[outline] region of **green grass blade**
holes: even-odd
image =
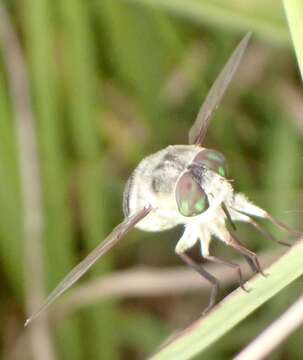
[[[191,0],[127,0],[130,2],[142,3],[168,12],[174,15],[189,19],[191,21],[199,24],[215,26],[225,31],[232,31],[245,32],[249,30],[256,34],[266,38],[269,41],[278,45],[284,45],[289,46],[289,36],[282,17],[281,9],[273,3],[257,2],[248,2],[245,7],[239,2],[229,2],[225,0],[221,0],[215,2],[207,0],[203,1]]]
[[[290,196],[290,192],[284,190],[290,190],[295,188],[302,180],[302,174],[298,170],[301,166],[302,161],[300,137],[297,131],[294,127],[289,117],[285,116],[283,109],[276,109],[272,108],[269,115],[275,118],[272,121],[271,135],[265,144],[266,148],[266,170],[263,177],[263,181],[267,189],[271,191],[271,198],[266,208],[280,218],[284,215],[286,210],[300,206],[297,200]],[[277,228],[272,227],[272,231],[278,234]],[[287,172],[285,169],[281,164],[287,164]]]
[[[105,0],[99,3],[100,18],[106,26],[111,64],[116,74],[134,90],[135,95],[139,101],[147,121],[152,134],[151,138],[155,148],[162,146],[170,135],[171,129],[168,125],[166,111],[164,104],[160,100],[160,96],[163,86],[168,65],[167,59],[176,56],[179,50],[175,49],[174,54],[167,52],[173,39],[174,30],[165,19],[151,9],[121,1],[113,2],[109,0]],[[168,27],[170,27],[170,34],[168,34]],[[158,131],[161,126],[161,132]],[[157,25],[162,22],[161,26]]]
[[[36,113],[38,139],[41,163],[43,186],[43,194],[45,223],[44,244],[46,270],[48,287],[53,288],[59,280],[72,266],[73,249],[70,213],[67,206],[68,198],[65,169],[67,168],[64,162],[64,151],[61,145],[61,138],[59,122],[58,89],[56,81],[56,75],[55,66],[53,61],[55,37],[50,15],[53,10],[53,1],[42,0],[37,3],[35,0],[28,0],[23,2],[21,8],[24,22],[22,30],[25,36],[29,67],[32,76],[31,82]],[[60,359],[66,359],[71,358],[76,360],[81,358],[81,340],[79,330],[79,325],[76,318],[72,318],[60,326],[58,337]]]
[[[247,287],[251,290],[248,294],[240,288],[236,290],[222,301],[207,317],[199,319],[168,345],[152,357],[153,360],[167,360],[171,359],[178,360],[183,360],[191,358],[204,350],[216,341],[268,300],[296,279],[303,274],[302,262],[303,252],[303,238],[301,238],[290,250],[266,270],[267,277],[265,278],[259,275],[247,282]]]
[[[292,39],[300,71],[302,80],[303,80],[303,40],[302,42],[303,36],[303,2],[300,0],[283,0],[284,7]]]
[[[4,69],[1,67],[0,76],[0,107],[1,111],[0,122],[1,135],[0,148],[0,211],[1,215],[0,236],[0,243],[1,263],[5,272],[10,280],[12,286],[15,293],[20,297],[23,286],[22,259],[22,238],[20,188],[18,180],[19,176],[16,149],[14,125],[10,107],[10,101],[6,90],[4,73]],[[16,266],[17,263],[21,266]]]
[[[87,3],[80,0],[67,0],[59,4],[59,9],[63,22],[63,65],[65,70],[66,82],[67,114],[68,112],[70,135],[72,142],[76,165],[76,184],[79,196],[81,220],[81,226],[86,252],[90,251],[105,238],[106,231],[104,218],[104,198],[107,194],[102,194],[102,153],[99,136],[98,125],[98,116],[101,111],[100,101],[97,97],[97,87],[98,75],[96,70],[94,44]],[[85,327],[90,334],[85,343],[86,358],[94,358],[111,360],[118,358],[118,348],[115,335],[114,320],[116,313],[116,309],[113,303],[109,302],[100,306],[87,309],[83,317]],[[108,256],[102,263],[95,266],[91,274],[98,275],[111,267],[111,262]]]

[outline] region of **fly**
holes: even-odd
[[[176,246],[175,251],[185,263],[195,270],[211,284],[212,288],[209,303],[204,312],[205,314],[214,306],[219,288],[219,281],[200,264],[190,257],[186,252],[198,242],[200,242],[201,254],[204,259],[234,268],[238,275],[240,287],[246,291],[239,265],[209,254],[209,247],[211,239],[215,237],[230,246],[243,255],[254,272],[263,274],[256,254],[245,247],[236,237],[236,222],[242,222],[250,224],[271,240],[286,244],[277,240],[257,222],[256,218],[268,219],[279,227],[287,231],[292,231],[288,226],[275,219],[267,212],[249,201],[245,195],[235,192],[228,178],[228,167],[224,155],[215,150],[205,148],[201,146],[205,137],[212,118],[242,59],[250,38],[249,32],[238,45],[217,78],[200,109],[196,119],[189,132],[189,145],[171,145],[143,159],[132,173],[125,187],[123,199],[123,211],[126,218],[97,247],[68,274],[50,294],[40,308],[27,319],[25,325],[27,325],[86,273],[97,260],[104,255],[113,247],[134,227],[146,231],[156,232],[172,228],[180,224],[184,226],[184,232]]]

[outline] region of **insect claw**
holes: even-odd
[[[239,286],[241,287],[241,289],[247,293],[250,293],[251,291],[251,289],[249,289],[243,284]]]
[[[278,243],[283,246],[290,247],[293,245],[290,243],[278,240],[277,239],[277,243]]]
[[[251,291],[249,290],[245,287],[244,281],[243,283],[242,272],[240,266],[238,266],[238,269],[237,269],[239,277],[239,284],[243,291],[247,292],[248,293]]]
[[[220,285],[218,279],[208,272],[199,264],[187,254],[185,252],[181,251],[176,251],[177,253],[184,262],[189,266],[195,270],[205,279],[212,285],[209,303],[205,310],[202,312],[202,316],[203,316],[211,310],[214,306],[215,305],[219,290]]]
[[[258,273],[264,277],[267,277],[268,275],[264,273],[261,266],[259,262],[259,260],[256,254],[252,252],[251,252],[252,254],[252,258],[254,261],[256,265],[256,267],[258,271]]]
[[[239,281],[239,285],[244,291],[249,292],[245,287],[242,274],[241,268],[239,265],[229,261],[213,256],[207,255],[209,256],[205,256],[205,259],[210,261],[225,265],[236,270],[237,272]]]
[[[265,279],[266,278],[270,275],[268,274],[264,273],[261,267],[259,272],[261,276],[262,275]]]
[[[219,283],[215,283],[217,284],[213,284],[212,289],[208,306],[203,310],[202,315],[203,316],[204,316],[210,312],[215,305],[219,290]]]
[[[242,244],[234,235],[230,233],[230,238],[228,244],[243,255],[254,272],[257,273],[261,274],[262,276],[267,277],[267,276],[263,271],[260,265],[257,255],[253,252],[248,249],[244,246]]]
[[[207,306],[206,309],[203,310],[202,315],[202,316],[206,316],[214,306],[214,304],[211,304]]]

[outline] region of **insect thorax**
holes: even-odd
[[[175,196],[175,185],[181,173],[185,170],[202,148],[194,145],[176,145],[170,146],[151,155],[142,160],[129,178],[125,188],[123,200],[123,210],[126,217],[143,207],[147,202],[157,209],[140,222],[138,228],[149,231],[159,231],[171,228],[187,221],[179,212],[177,208]],[[220,176],[217,177],[213,172],[206,170],[203,179],[205,186],[209,188],[214,187],[214,194],[220,190],[221,182],[212,181],[217,178],[220,180]]]

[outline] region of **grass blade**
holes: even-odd
[[[37,140],[31,103],[29,81],[24,59],[22,48],[13,26],[9,15],[4,6],[0,6],[1,30],[1,45],[8,75],[8,80],[12,101],[16,132],[16,139],[18,146],[18,154],[20,173],[20,181],[22,204],[22,223],[24,250],[23,262],[24,268],[24,276],[26,287],[25,301],[27,312],[31,312],[38,304],[43,297],[44,293],[44,281],[43,276],[44,272],[42,256],[42,238],[44,223],[42,213],[42,197],[39,161],[37,154]],[[55,353],[50,334],[47,317],[45,317],[28,331],[34,360],[43,357],[47,360],[55,360]]]
[[[279,7],[269,4],[260,1],[259,5],[252,2],[246,6],[238,5],[234,2],[231,4],[224,0],[214,2],[207,0],[203,1],[189,0],[185,1],[181,0],[127,0],[130,2],[140,3],[167,11],[169,13],[188,19],[193,22],[200,24],[215,26],[224,30],[243,32],[251,31],[256,34],[266,38],[271,42],[280,45],[289,45],[289,37],[281,15]],[[267,18],[265,14],[270,14]]]
[[[112,64],[114,70],[121,79],[131,85],[134,90],[135,95],[138,99],[146,117],[146,121],[150,129],[152,142],[156,148],[163,145],[167,140],[170,135],[171,131],[167,121],[166,109],[163,103],[159,100],[159,95],[162,89],[168,64],[167,60],[168,56],[173,57],[167,51],[170,41],[166,35],[169,25],[164,17],[159,18],[157,13],[149,8],[119,1],[115,2],[105,0],[99,4],[101,22],[102,20],[106,26],[108,33],[109,51],[111,58],[116,60]],[[177,56],[178,50],[175,50],[173,56]],[[174,33],[173,27],[170,28],[171,33]],[[162,22],[161,28],[156,25]],[[161,125],[161,132],[158,131]],[[136,23],[136,27],[132,26]],[[172,36],[170,33],[170,40]]]
[[[228,296],[206,317],[198,320],[178,336],[178,337],[152,357],[153,360],[164,360],[168,359],[181,360],[189,359],[196,355],[204,350],[243,320],[255,310],[297,278],[303,274],[303,269],[301,265],[303,253],[303,238],[301,238],[290,250],[265,271],[268,276],[265,278],[259,275],[247,282],[247,287],[252,290],[247,294],[240,288],[236,290]]]
[[[67,109],[69,121],[69,129],[75,156],[76,168],[76,184],[78,192],[80,206],[82,234],[87,252],[90,252],[106,235],[105,220],[104,198],[107,194],[102,194],[102,150],[100,144],[97,115],[101,112],[100,101],[97,97],[97,83],[98,75],[96,70],[94,44],[91,28],[88,5],[84,2],[79,0],[66,0],[60,4],[59,8],[63,21],[63,62],[67,79],[66,85]],[[116,309],[113,303],[108,302],[101,307],[93,307],[86,310],[83,318],[85,326],[90,335],[85,344],[86,357],[112,360],[118,358],[118,348],[115,335],[114,320],[116,313]],[[110,269],[112,263],[108,256],[101,264],[96,264],[91,274],[99,274]]]
[[[254,359],[263,359],[267,356],[295,331],[302,325],[303,321],[303,296],[302,296],[293,304],[276,320],[262,332],[262,333],[234,358],[234,360],[244,360],[249,358],[250,354],[254,354]]]
[[[72,242],[72,235],[69,210],[68,211],[67,185],[65,181],[66,176],[64,158],[65,153],[61,145],[59,120],[58,89],[56,82],[56,69],[53,61],[55,36],[50,14],[54,10],[52,1],[42,0],[37,3],[35,0],[26,0],[20,7],[24,21],[22,25],[25,37],[29,66],[32,76],[31,81],[35,106],[40,155],[43,183],[43,191],[45,222],[44,242],[45,246],[45,260],[48,285],[52,288],[67,270],[71,269],[73,251]],[[61,360],[71,358],[77,360],[81,358],[81,341],[77,319],[71,318],[58,329],[59,355]]]
[[[302,80],[303,80],[303,41],[302,43],[303,35],[303,4],[301,0],[283,0],[284,7],[292,39],[300,71]]]
[[[1,132],[0,151],[0,210],[1,216],[0,239],[0,245],[1,261],[3,270],[10,280],[14,293],[20,296],[23,291],[23,276],[22,267],[15,264],[21,264],[22,258],[22,252],[21,207],[21,203],[20,186],[18,182],[19,178],[19,174],[17,166],[17,159],[15,137],[13,126],[13,121],[7,92],[5,82],[4,70],[1,66],[0,77],[0,106],[1,110],[0,123]]]

